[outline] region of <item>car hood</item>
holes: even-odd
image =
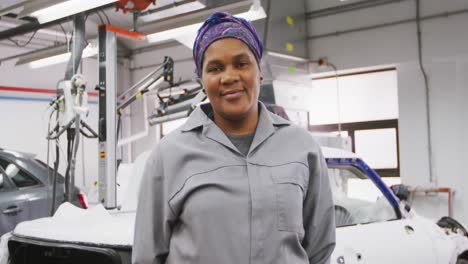
[[[23,222],[17,225],[13,232],[14,236],[48,241],[52,241],[114,247],[131,247],[133,243],[133,237],[136,212],[134,211],[121,212],[117,211],[108,211],[100,204],[86,210],[77,207],[69,203],[64,203],[58,209],[53,217],[49,217]]]

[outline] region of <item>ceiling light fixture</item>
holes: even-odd
[[[194,1],[183,4],[180,4],[170,8],[167,5],[160,8],[146,11],[144,14],[138,17],[138,20],[144,23],[148,23],[153,21],[162,19],[199,10],[205,8],[206,6],[205,4],[199,1]],[[164,10],[156,11],[160,9]]]
[[[45,4],[49,3],[50,5],[44,8],[41,0],[41,5],[38,6],[38,3],[33,1],[32,2],[30,7],[26,6],[22,13],[18,17],[29,15],[37,18],[38,22],[41,24],[56,20],[65,17],[69,16],[92,9],[118,1],[116,0],[73,0],[59,1],[53,0],[48,2]]]
[[[196,35],[198,28],[202,25],[202,21],[197,23],[193,23],[183,26],[176,27],[147,35],[148,42],[154,43],[161,42],[169,40],[174,39],[191,48]],[[250,7],[247,11],[235,12],[231,12],[236,16],[241,17],[249,21],[253,21],[265,18],[266,14],[263,8],[260,4],[258,0],[253,5],[249,5]],[[208,13],[212,13],[211,9]],[[202,16],[206,18],[206,15]]]

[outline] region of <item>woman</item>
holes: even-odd
[[[310,263],[318,264],[327,263],[335,243],[334,211],[327,173],[327,168],[319,148],[308,132],[269,112],[258,99],[262,79],[259,67],[263,48],[255,30],[249,22],[218,11],[208,18],[198,32],[193,51],[197,74],[201,78],[210,103],[196,108],[182,127],[165,137],[152,153],[146,167],[138,206],[133,253],[133,263],[165,263],[169,264],[196,263],[204,264],[291,263],[295,264]]]

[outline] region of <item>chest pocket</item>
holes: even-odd
[[[274,168],[272,172],[272,181],[273,179],[276,195],[276,204],[277,216],[278,230],[285,231],[304,233],[303,220],[303,202],[305,197],[308,180],[307,168],[301,164],[293,163]]]

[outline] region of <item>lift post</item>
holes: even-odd
[[[117,102],[117,37],[119,36],[136,40],[141,40],[145,38],[143,34],[116,27],[111,25],[102,25],[98,27],[99,54],[98,52],[99,70],[99,83],[96,88],[99,93],[99,118],[98,125],[99,143],[98,148],[99,154],[98,158],[99,162],[98,179],[99,202],[103,204],[106,209],[113,209],[117,207],[116,194],[116,183],[117,167],[116,150],[117,140],[116,136],[117,122],[116,106]]]

